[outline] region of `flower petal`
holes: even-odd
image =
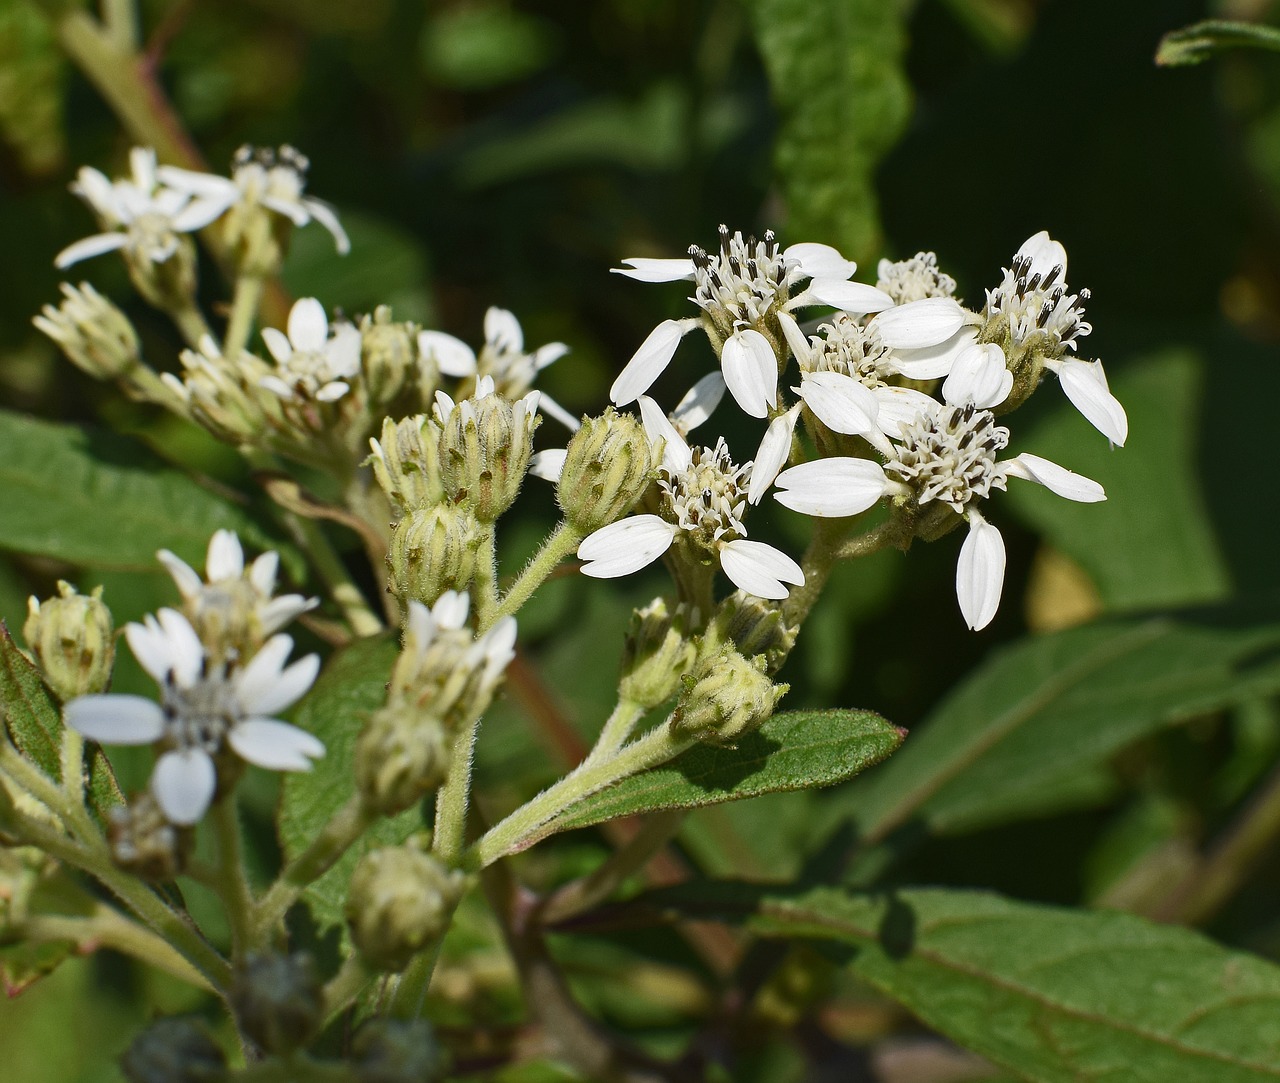
[[[944,400],[951,405],[973,404],[985,410],[1000,404],[1006,399],[1013,386],[1013,376],[1007,367],[1004,352],[997,344],[975,344],[964,349],[957,357],[941,389]]]
[[[669,548],[677,532],[676,528],[656,515],[646,514],[630,517],[604,527],[588,536],[580,545],[577,552],[578,558],[586,562],[581,569],[584,574],[599,578],[611,578],[625,575],[640,569],[659,557]]]
[[[323,304],[315,298],[302,298],[295,302],[289,313],[287,329],[289,340],[295,350],[309,352],[322,350],[328,337],[329,323]]]
[[[461,629],[466,623],[470,607],[470,595],[456,590],[448,590],[441,595],[430,612],[433,621],[441,628],[455,630]]]
[[[685,258],[629,258],[621,261],[625,266],[621,268],[612,268],[610,273],[616,273],[643,282],[665,282],[683,280],[692,280],[694,276],[694,266],[691,259]]]
[[[310,215],[317,222],[330,233],[334,240],[337,253],[342,256],[349,253],[351,247],[349,239],[334,210],[330,205],[319,199],[309,197],[302,200],[302,206]]]
[[[554,483],[559,482],[567,453],[567,449],[550,449],[535,453],[530,460],[529,473],[535,476]]]
[[[717,370],[708,374],[697,381],[672,412],[671,421],[678,431],[686,434],[706,422],[722,400],[726,387],[723,374]]]
[[[523,352],[523,332],[517,317],[509,310],[491,305],[486,311],[483,324],[486,343],[490,345],[500,352]]]
[[[824,278],[840,280],[847,280],[856,272],[857,264],[844,258],[838,250],[831,246],[815,242],[801,242],[787,247],[782,253],[783,259],[796,261],[805,275],[811,278]]]
[[[940,345],[963,327],[967,315],[957,302],[948,297],[932,297],[910,302],[881,312],[875,319],[884,345],[897,349],[918,349]]]
[[[316,598],[307,598],[299,594],[287,594],[270,600],[259,609],[258,615],[262,633],[269,636],[292,621],[300,615],[317,607],[320,601]]]
[[[206,227],[223,215],[234,201],[221,196],[199,197],[189,203],[175,214],[171,220],[173,229],[179,232],[191,232]]]
[[[57,269],[64,269],[82,260],[123,248],[126,242],[126,234],[119,232],[113,232],[93,235],[76,242],[66,247],[55,257],[54,264]]]
[[[643,394],[637,399],[646,434],[651,442],[663,441],[663,467],[673,474],[677,474],[687,470],[692,461],[691,449],[656,401]]]
[[[1067,256],[1064,246],[1051,238],[1047,231],[1040,231],[1022,244],[1014,258],[1027,257],[1032,261],[1028,277],[1037,274],[1043,279],[1056,265],[1061,268],[1056,281],[1060,286],[1065,278],[1067,263]]]
[[[722,546],[720,550],[721,565],[729,579],[741,590],[761,598],[777,600],[786,598],[789,592],[786,583],[800,585],[804,584],[804,574],[799,565],[783,552],[768,544],[744,539],[737,539]]]
[[[453,336],[440,331],[424,330],[418,334],[418,349],[422,357],[432,359],[441,373],[447,376],[458,378],[473,375],[476,371],[477,361],[475,353],[470,346]]]
[[[293,347],[284,333],[275,328],[267,327],[261,330],[261,336],[272,358],[279,364],[284,364],[293,355]]]
[[[164,711],[158,703],[144,697],[126,694],[98,694],[81,696],[71,700],[64,706],[64,722],[71,728],[86,738],[106,744],[131,745],[149,744],[160,739],[164,732]]]
[[[215,583],[227,580],[238,579],[242,576],[244,569],[243,549],[237,536],[232,530],[220,529],[215,532],[210,541],[206,557],[206,574],[210,583]]]
[[[342,322],[335,327],[333,337],[323,348],[328,364],[330,374],[335,377],[350,378],[358,374],[361,366],[362,336],[358,328],[348,322]]]
[[[888,294],[871,285],[832,278],[815,278],[805,292],[812,302],[827,305],[855,315],[882,312],[894,306],[894,301]]]
[[[862,436],[887,455],[891,453],[891,448],[878,422],[879,401],[871,390],[855,378],[842,373],[823,371],[804,375],[799,393],[807,406],[822,423],[834,432]]]
[[[189,687],[197,681],[204,666],[204,647],[193,627],[184,615],[170,608],[163,608],[157,612],[158,623],[166,646],[172,679],[181,687]]]
[[[799,414],[800,403],[772,420],[753,461],[748,491],[748,499],[751,504],[758,504],[786,463],[790,455],[795,424]]]
[[[540,392],[537,402],[537,408],[563,425],[571,432],[575,432],[582,427],[580,419],[571,414],[561,406],[549,395],[544,392]]]
[[[299,728],[276,719],[254,717],[244,720],[232,728],[228,735],[228,741],[234,751],[246,762],[271,770],[305,771],[311,769],[311,759],[322,757],[325,752],[324,744],[313,735]]]
[[[256,687],[251,699],[244,691],[244,682],[242,678],[238,697],[246,714],[260,715],[270,715],[289,707],[304,695],[314,683],[320,667],[319,655],[311,654],[299,659],[279,672],[274,684],[266,688]],[[246,668],[244,676],[248,675],[249,669],[264,651],[260,651]],[[288,636],[274,636],[268,644],[277,639],[288,639]],[[291,639],[287,647],[292,648]],[[275,675],[274,668],[269,674]]]
[[[1057,495],[1070,500],[1088,503],[1104,501],[1106,497],[1104,488],[1097,482],[1041,457],[1028,453],[1024,453],[1000,464],[1006,476],[1020,478],[1041,484]]]
[[[778,363],[772,347],[767,339],[758,331],[747,329],[735,333],[724,342],[721,355],[721,366],[727,388],[740,407],[751,416],[763,419],[777,402]]]
[[[1128,433],[1128,421],[1124,408],[1110,392],[1101,363],[1064,359],[1049,367],[1055,368],[1064,393],[1082,415],[1115,445],[1124,446]]]
[[[886,494],[888,486],[884,472],[880,465],[871,460],[848,457],[832,457],[801,464],[782,472],[776,479],[775,499],[782,505],[800,513],[822,517],[841,518],[861,513],[871,507]]]
[[[610,390],[611,401],[619,406],[629,403],[648,390],[670,363],[682,337],[698,323],[695,319],[680,320],[665,320],[653,329],[615,380]]]
[[[808,370],[810,366],[810,359],[813,351],[810,341],[801,329],[797,321],[790,313],[783,311],[778,311],[777,318],[786,340],[802,369]]]
[[[979,630],[988,625],[997,611],[1002,592],[1006,558],[1005,546],[999,530],[988,522],[976,511],[969,511],[970,529],[960,551],[957,567],[956,589],[959,606],[969,628]]]
[[[198,596],[204,588],[204,582],[196,571],[166,548],[157,552],[157,557],[170,573],[184,599],[188,599]]]
[[[891,437],[899,437],[904,425],[909,424],[922,414],[937,407],[937,401],[923,392],[910,388],[887,385],[873,390],[878,406],[877,422],[882,432]]]
[[[216,772],[210,756],[202,750],[168,751],[157,761],[150,780],[150,789],[165,816],[175,824],[183,826],[194,824],[202,818],[212,801],[216,786]]]
[[[156,171],[157,179],[167,187],[194,195],[207,197],[221,196],[227,199],[228,205],[239,198],[240,190],[234,181],[222,176],[189,170],[169,165],[160,165]]]
[[[900,374],[914,380],[928,380],[946,376],[961,353],[976,341],[976,330],[967,327],[935,346],[908,350],[898,350],[890,355],[892,368]]]

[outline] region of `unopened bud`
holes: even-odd
[[[357,783],[366,803],[383,815],[390,816],[410,807],[442,782],[448,771],[450,743],[441,720],[432,714],[402,701],[384,707],[374,713],[357,739],[354,764]]]
[[[181,378],[172,373],[162,373],[160,378],[191,416],[219,439],[235,446],[257,443],[271,427],[282,427],[284,423],[279,397],[263,389],[260,382],[274,370],[261,359],[243,350],[236,358],[223,356],[217,343],[208,335],[200,340],[198,350],[185,350],[179,355],[184,372]]]
[[[448,1057],[436,1039],[431,1025],[425,1020],[401,1020],[375,1017],[365,1022],[355,1034],[352,1044],[352,1063],[359,1083],[435,1083],[443,1079],[448,1067]]]
[[[377,307],[372,315],[364,317],[360,325],[362,340],[362,367],[367,391],[373,406],[384,406],[395,400],[401,393],[410,377],[417,374],[417,354],[416,341],[419,328],[412,323],[392,321],[391,307],[382,305]]]
[[[129,1083],[218,1083],[228,1077],[224,1053],[199,1022],[183,1018],[160,1019],[147,1027],[132,1043],[121,1058],[121,1069]]]
[[[469,510],[449,505],[438,505],[432,508],[417,510],[403,518],[394,529],[388,553],[389,589],[401,599],[432,603],[449,589],[465,591],[473,578],[477,553],[481,540],[481,527]]]
[[[679,691],[682,677],[692,669],[698,650],[692,637],[697,618],[697,609],[681,603],[671,614],[664,599],[657,598],[644,608],[634,611],[625,643],[619,692],[621,697],[648,709],[664,703]]]
[[[589,534],[619,519],[631,510],[656,475],[652,447],[640,422],[629,414],[619,414],[610,406],[601,417],[587,419],[569,441],[557,491],[557,498],[568,522],[583,534]]]
[[[113,861],[118,867],[143,879],[156,882],[173,880],[184,868],[193,843],[193,831],[170,824],[152,794],[145,792],[135,798],[126,806],[113,806],[107,814],[107,837]]]
[[[23,634],[49,686],[64,701],[80,695],[105,691],[110,681],[114,660],[113,624],[110,612],[102,600],[100,586],[89,596],[79,594],[70,583],[58,581],[59,596],[41,601],[32,596],[28,604],[28,616],[23,629]]]
[[[448,868],[434,856],[409,845],[374,850],[362,858],[352,874],[346,906],[346,916],[354,943],[369,964],[396,973],[406,968],[413,956],[444,934],[463,889],[463,874]]]
[[[437,415],[442,428],[439,453],[441,474],[446,493],[455,502],[465,502],[481,522],[493,522],[514,502],[527,471],[532,451],[532,435],[540,420],[536,412],[537,392],[533,392],[513,402],[493,392],[492,378],[484,377],[478,383],[475,395],[455,404],[441,393],[437,395]]]
[[[64,282],[61,287],[64,298],[59,306],[45,305],[40,316],[34,317],[33,324],[59,345],[68,358],[86,373],[98,379],[116,379],[127,375],[140,364],[140,345],[134,328],[126,315],[114,304],[85,282],[78,288]]]
[[[787,690],[788,685],[774,685],[766,674],[766,663],[762,656],[748,659],[735,650],[729,649],[703,660],[697,673],[686,679],[687,689],[671,722],[671,729],[677,736],[702,740],[709,743],[731,746],[740,738],[755,731],[771,716],[777,702]]]
[[[439,430],[424,414],[396,421],[389,418],[384,420],[380,440],[369,440],[373,451],[369,460],[378,483],[393,506],[406,513],[435,506],[444,500],[444,491],[440,476],[438,456]]]
[[[288,956],[271,954],[249,956],[235,973],[229,997],[241,1031],[267,1053],[286,1054],[304,1045],[315,1033],[323,1020],[324,1004],[322,983],[314,963],[309,955],[297,953]]]
[[[739,590],[723,601],[716,619],[723,626],[725,637],[736,646],[739,653],[746,657],[764,656],[768,673],[776,672],[795,645],[798,628],[785,622],[779,605]]]

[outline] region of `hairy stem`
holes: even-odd
[[[232,306],[224,339],[222,353],[225,358],[236,358],[247,345],[253,324],[262,300],[266,280],[259,274],[244,272],[238,276],[235,285]]]
[[[469,803],[475,740],[480,720],[478,716],[459,727],[452,749],[448,773],[437,793],[435,822],[433,836],[433,850],[444,861],[455,865],[463,851],[467,812]]]
[[[306,552],[317,574],[342,612],[355,636],[364,637],[378,634],[385,628],[348,572],[341,558],[318,523],[290,512],[285,512],[283,518],[294,539]]]
[[[212,824],[217,844],[218,855],[215,886],[227,915],[231,930],[233,958],[241,959],[248,948],[252,935],[253,899],[247,880],[244,862],[241,826],[233,794],[228,793],[215,803],[212,812]]]
[[[582,539],[582,535],[563,520],[558,524],[504,595],[495,612],[494,619],[516,613],[564,560],[575,552]]]

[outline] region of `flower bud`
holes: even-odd
[[[729,649],[703,660],[697,673],[686,679],[687,689],[671,721],[674,735],[731,747],[738,739],[755,731],[770,717],[777,702],[787,690],[788,685],[774,685],[766,674],[766,662],[762,656],[748,659],[735,650]]]
[[[698,653],[691,632],[697,620],[697,609],[681,603],[671,614],[664,599],[658,597],[645,608],[634,611],[625,642],[619,691],[621,697],[647,709],[663,704],[680,690],[682,678],[693,666]]]
[[[725,635],[744,657],[764,656],[768,673],[776,672],[793,648],[799,627],[785,624],[780,606],[742,591],[737,591],[724,600],[716,619],[724,629]]]
[[[385,406],[401,394],[409,377],[417,375],[417,356],[416,341],[419,328],[412,323],[392,321],[390,306],[382,305],[376,308],[372,316],[365,316],[360,323],[362,342],[362,366],[367,391],[373,406]]]
[[[473,578],[481,533],[480,525],[468,510],[450,505],[438,505],[432,508],[416,510],[399,522],[393,532],[387,558],[389,570],[389,589],[402,600],[419,600],[429,605],[449,589],[465,591]]]
[[[654,478],[656,468],[651,444],[640,422],[629,414],[619,414],[610,406],[601,417],[587,419],[569,441],[557,491],[557,499],[569,523],[583,534],[589,534],[619,519],[631,510]]]
[[[173,253],[158,263],[152,259],[152,253],[158,245],[150,243],[128,243],[123,247],[122,252],[132,283],[143,298],[150,304],[163,311],[183,310],[193,305],[197,284],[195,244],[189,234],[173,234]]]
[[[468,504],[480,522],[492,522],[513,504],[527,471],[532,451],[532,435],[540,420],[536,412],[537,393],[533,392],[514,402],[493,393],[491,378],[485,377],[478,383],[475,396],[455,403],[439,392],[436,411],[442,428],[439,451],[441,475],[446,493],[455,502]]]
[[[368,962],[379,968],[399,973],[406,967],[414,955],[444,934],[463,889],[463,875],[448,868],[434,856],[408,845],[378,849],[364,856],[352,874],[345,911],[353,942]]]
[[[366,803],[382,815],[390,816],[410,807],[442,782],[448,771],[451,745],[440,718],[401,701],[395,705],[389,704],[373,714],[357,739],[355,750],[355,772],[358,786]]]
[[[143,879],[156,882],[173,880],[184,868],[193,843],[193,832],[170,823],[149,791],[134,798],[127,806],[112,806],[107,815],[107,837],[113,861],[118,867]]]
[[[113,624],[110,612],[101,599],[102,588],[96,588],[91,596],[79,595],[70,583],[58,581],[59,596],[41,602],[33,596],[28,602],[28,616],[23,629],[23,634],[49,686],[64,701],[80,695],[104,692],[110,681],[114,660]]]
[[[444,491],[440,476],[438,456],[439,430],[424,414],[397,421],[384,419],[380,441],[371,439],[372,453],[369,460],[378,483],[393,506],[406,513],[435,506],[444,500]]]
[[[375,1017],[365,1022],[355,1034],[352,1044],[352,1060],[359,1083],[434,1083],[443,1079],[448,1066],[447,1054],[435,1039],[433,1028],[426,1020],[401,1020]]]
[[[198,350],[184,350],[180,355],[183,372],[181,378],[172,373],[161,373],[161,380],[193,418],[219,439],[234,446],[252,445],[260,441],[271,428],[285,426],[279,397],[262,388],[261,381],[273,371],[262,359],[243,351],[236,358],[224,357],[218,344],[208,335],[200,341]]]
[[[58,344],[69,359],[86,373],[98,379],[109,380],[126,376],[141,364],[139,342],[134,328],[126,315],[114,304],[85,282],[78,288],[64,282],[61,287],[64,298],[59,306],[46,305],[33,321],[36,327]]]
[[[315,1033],[323,1020],[324,1006],[322,982],[311,957],[303,952],[287,956],[275,954],[249,955],[235,973],[229,996],[240,1030],[264,1051],[277,1054],[286,1054],[304,1045]]]
[[[224,1053],[200,1023],[183,1017],[157,1020],[138,1035],[123,1055],[120,1063],[123,1074],[130,1083],[218,1083],[228,1077]]]

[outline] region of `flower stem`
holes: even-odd
[[[252,326],[262,300],[265,279],[259,274],[245,272],[238,275],[235,286],[231,310],[224,339],[222,353],[224,357],[233,359],[238,356],[248,343]]]
[[[575,552],[584,537],[564,520],[558,524],[503,597],[494,614],[494,620],[507,615],[514,615],[528,600],[536,590],[568,556]]]
[[[283,515],[284,520],[295,540],[306,552],[317,574],[328,590],[333,601],[338,605],[355,636],[364,637],[378,634],[385,627],[351,577],[341,559],[319,524],[305,517],[285,511]]]
[[[90,820],[82,802],[75,799],[16,749],[4,735],[0,733],[0,770],[19,787],[45,806],[60,819],[67,828],[83,835],[86,841],[101,841],[101,836]]]
[[[496,574],[495,529],[491,522],[482,527],[480,546],[476,557],[475,588],[473,592],[476,609],[477,631],[483,634],[497,619],[498,602]]]
[[[330,1020],[337,1014],[345,1010],[360,994],[375,975],[365,963],[359,952],[351,952],[343,962],[338,972],[325,986],[323,991],[324,1005],[323,1015],[326,1021]]]
[[[588,758],[594,760],[613,755],[625,744],[636,724],[644,713],[644,707],[624,698],[619,700],[610,716],[606,721],[596,742]]]
[[[215,803],[212,812],[212,824],[217,843],[218,860],[216,874],[216,889],[226,911],[231,930],[233,958],[241,959],[249,945],[252,932],[253,898],[247,881],[244,863],[241,827],[233,794],[228,793]]]
[[[443,860],[452,864],[457,862],[463,850],[467,811],[469,803],[475,741],[480,719],[478,715],[460,726],[453,744],[448,774],[437,792],[436,810],[433,837],[433,851]]]

